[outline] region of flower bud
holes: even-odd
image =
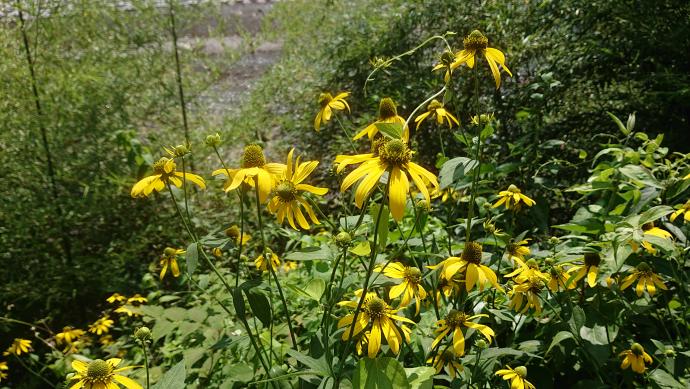
[[[137,340],[142,341],[142,342],[150,339],[151,337],[151,332],[149,328],[144,326],[142,326],[135,331],[134,336]]]
[[[352,239],[350,234],[346,231],[342,231],[336,235],[335,240],[337,245],[341,247],[348,247]]]
[[[214,147],[214,148],[219,146],[221,141],[221,138],[219,133],[214,133],[216,134],[208,135],[205,140],[206,145],[210,147]]]

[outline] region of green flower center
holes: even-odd
[[[631,347],[631,349],[632,353],[638,356],[642,356],[644,354],[644,350],[643,346],[638,343],[634,343]]]
[[[165,166],[169,161],[169,159],[165,157],[161,157],[159,160],[154,163],[153,168],[155,174],[167,175],[168,174],[165,170]],[[174,171],[176,166],[173,162],[172,165],[172,171]]]
[[[175,249],[170,247],[166,247],[164,251],[164,256],[167,257],[171,257],[175,255],[176,251]]]
[[[240,235],[240,230],[237,226],[233,225],[225,230],[225,233],[227,237],[233,238],[235,239],[239,237]]]
[[[648,231],[655,227],[654,226],[653,222],[647,222],[642,225],[642,230],[644,231]]]
[[[291,202],[297,198],[297,191],[293,183],[289,181],[281,181],[276,187],[275,192],[278,197],[284,202]]]
[[[398,139],[393,139],[388,141],[378,149],[381,160],[390,166],[401,166],[407,163],[411,160],[411,155],[412,153],[403,141]]]
[[[477,242],[469,242],[465,244],[465,248],[461,255],[461,259],[467,262],[477,264],[481,262],[482,256],[482,245]]]
[[[521,190],[517,187],[515,185],[511,184],[508,188],[507,191],[513,193],[521,193]]]
[[[440,58],[440,62],[444,65],[448,67],[454,62],[455,56],[451,51],[450,51],[445,50],[442,54]]]
[[[488,44],[488,39],[478,30],[473,30],[467,37],[463,39],[463,42],[465,50],[482,50],[487,48]]]
[[[394,118],[397,114],[397,109],[396,105],[392,99],[387,97],[388,98],[384,98],[380,101],[379,110],[379,120],[384,120]]]
[[[409,282],[414,284],[418,284],[420,282],[422,274],[420,270],[416,267],[410,267],[405,270],[404,275],[405,279]]]
[[[111,374],[112,368],[109,363],[100,359],[97,359],[89,363],[87,370],[87,378],[93,381],[98,381],[102,382],[107,380],[110,374]]]
[[[601,256],[597,253],[591,253],[589,252],[584,254],[584,261],[586,266],[590,267],[599,265],[601,261]]]
[[[650,265],[645,262],[641,262],[636,267],[639,272],[648,273],[646,272],[651,272],[652,269],[651,269]]]
[[[467,319],[467,315],[463,312],[458,311],[453,308],[446,316],[445,318],[447,326],[452,328],[461,326]]]
[[[245,146],[241,164],[242,168],[263,167],[266,163],[262,147],[258,145],[253,144]]]
[[[372,297],[366,304],[366,310],[369,315],[374,319],[382,317],[384,315],[386,304],[381,298],[377,297]]]
[[[534,259],[530,258],[526,263],[527,266],[531,269],[538,269],[539,267],[538,263]]]
[[[321,93],[319,97],[319,103],[322,108],[326,107],[333,99],[333,96],[329,93]]]
[[[527,376],[527,368],[524,366],[519,366],[514,369],[514,371],[522,378],[526,378]]]
[[[435,99],[431,101],[427,107],[428,112],[429,111],[433,111],[440,108],[443,108],[443,104],[437,100]]]

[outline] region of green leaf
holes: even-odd
[[[546,352],[546,354],[548,354],[554,346],[558,345],[558,344],[567,339],[574,339],[574,335],[569,331],[560,331],[554,336],[552,341]]]
[[[232,292],[233,298],[233,304],[236,313],[238,317],[244,320],[246,314],[246,310],[241,288],[234,288]]]
[[[449,186],[458,181],[463,177],[471,172],[478,165],[477,161],[464,157],[458,157],[449,160],[444,163],[439,173],[439,178],[440,188],[444,189]]]
[[[622,121],[613,114],[612,113],[607,111],[608,116],[615,122],[619,129],[623,134],[627,136],[630,132],[630,131],[622,122]]]
[[[198,264],[198,252],[197,243],[195,242],[189,245],[186,250],[185,258],[186,262],[186,269],[187,273],[191,275],[195,272]]]
[[[585,327],[581,327],[579,331],[580,337],[594,345],[608,345],[609,343],[614,341],[618,333],[618,326],[612,326],[608,327],[608,337],[607,334],[607,327],[598,325],[595,324],[593,328]]]
[[[298,251],[293,252],[286,255],[284,259],[288,260],[297,261],[328,260],[333,256],[329,246],[324,244],[325,245],[304,248]]]
[[[433,377],[435,376],[436,372],[434,368],[426,366],[419,366],[421,367],[409,368],[404,369],[406,373],[410,389],[432,389],[433,385]]]
[[[311,280],[304,289],[304,292],[310,297],[316,301],[320,301],[321,297],[325,290],[326,284],[323,279],[316,278]]]
[[[165,374],[151,389],[185,389],[185,381],[186,377],[185,364],[184,360],[182,360],[165,373]]]
[[[639,221],[639,225],[642,225],[648,222],[654,221],[673,212],[673,208],[669,206],[662,205],[660,206],[656,206],[646,211],[640,215]]]
[[[354,389],[410,389],[405,370],[396,359],[386,357],[382,357],[374,359],[366,358],[360,360],[354,373],[352,385]]]
[[[685,389],[686,386],[677,381],[673,376],[664,370],[660,369],[655,369],[650,375],[650,379],[661,388],[666,389]]]
[[[586,319],[585,313],[583,309],[578,306],[574,306],[573,309],[572,316],[569,321],[570,327],[573,334],[579,334],[579,329],[583,327],[585,323]]]
[[[324,356],[320,359],[316,359],[310,356],[304,354],[293,349],[287,349],[287,354],[314,371],[314,373],[324,376],[329,375],[329,367]]]
[[[399,123],[378,123],[378,122],[374,124],[380,132],[387,137],[395,139],[401,139],[403,132],[403,125]]]
[[[375,232],[377,236],[377,240],[378,246],[381,251],[385,250],[386,245],[389,231],[389,211],[388,207],[384,205],[382,210],[380,210],[381,205],[377,204],[373,204],[370,208],[370,215],[374,223],[372,226],[372,228],[376,226],[376,221],[380,211],[381,215],[378,224],[378,230]]]
[[[361,256],[367,256],[371,253],[371,249],[369,241],[362,241],[354,247],[350,249],[350,252],[356,255]]]
[[[251,309],[254,315],[260,320],[264,327],[268,327],[271,323],[272,317],[270,306],[270,302],[266,296],[255,289],[250,290],[244,290]]]
[[[480,139],[483,141],[489,138],[494,132],[494,127],[490,124],[486,124],[482,130],[480,134]]]

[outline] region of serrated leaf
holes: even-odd
[[[182,360],[165,373],[165,374],[151,389],[184,389],[185,387],[186,372],[184,359]]]
[[[194,273],[198,265],[198,250],[197,243],[195,242],[189,245],[186,250],[185,258],[186,262],[186,270],[189,275]]]
[[[380,132],[387,137],[394,139],[401,139],[403,132],[403,125],[399,123],[380,123],[378,122],[374,124]]]
[[[381,357],[376,359],[364,358],[360,360],[354,373],[352,385],[354,389],[410,389],[406,373],[404,369],[397,360],[387,357]]]

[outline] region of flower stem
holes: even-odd
[[[353,144],[353,139],[349,132],[344,126],[336,114],[334,117],[336,121],[345,134],[352,148],[354,153],[357,153],[357,149],[354,143]]]
[[[24,363],[20,357],[16,355],[14,355],[17,360],[22,366],[22,367],[30,373],[49,385],[50,387],[57,388],[58,386],[52,383],[40,374]]]
[[[168,0],[169,8],[170,30],[171,34],[175,61],[176,82],[178,90],[178,94],[181,113],[183,121],[183,126],[185,139],[187,147],[191,144],[190,140],[186,106],[184,91],[182,80],[182,74],[179,56],[178,41],[173,0]],[[190,160],[190,166],[194,169],[193,162]]]
[[[480,163],[482,142],[481,137],[481,118],[480,114],[479,89],[478,64],[475,64],[474,75],[474,96],[475,110],[477,117],[477,148],[475,156],[475,160],[477,164],[475,168],[471,188],[471,192],[470,201],[468,205],[468,214],[466,222],[466,242],[469,242],[471,237],[471,224],[474,213],[474,204],[476,196],[478,179],[481,168],[481,161]]]
[[[140,340],[141,346],[143,351],[145,363],[144,366],[146,373],[146,389],[149,389],[150,385],[149,370],[148,357],[146,349],[146,345],[144,340]]]

